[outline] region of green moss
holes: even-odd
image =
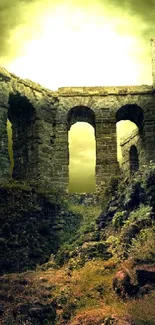
[[[80,222],[80,217],[67,209],[67,204],[59,194],[58,191],[47,193],[38,192],[35,188],[14,182],[0,187],[0,211],[1,235],[0,258],[0,272],[20,272],[28,269],[29,268],[35,268],[37,264],[46,263],[51,253],[55,253],[61,244],[70,237],[70,234],[74,234]]]

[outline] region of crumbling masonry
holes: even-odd
[[[66,190],[68,186],[69,153],[68,144],[68,132],[74,123],[81,121],[90,123],[94,127],[96,142],[96,192],[100,191],[105,185],[107,181],[111,176],[120,172],[117,160],[116,129],[116,122],[123,120],[130,120],[138,125],[138,133],[134,139],[138,136],[137,148],[132,150],[131,157],[136,151],[138,156],[138,166],[144,164],[149,163],[150,160],[155,161],[155,37],[151,39],[152,49],[152,67],[153,85],[114,87],[77,87],[71,88],[67,87],[60,88],[54,92],[41,87],[41,86],[28,80],[24,80],[10,73],[1,67],[0,70],[0,181],[10,179],[10,163],[8,153],[8,144],[6,124],[8,118],[12,124],[14,163],[13,178],[17,180],[34,181],[52,188],[57,186]],[[130,145],[125,155],[130,156]],[[125,170],[129,169],[125,163]],[[130,144],[136,147],[136,143]]]

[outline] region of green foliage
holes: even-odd
[[[145,260],[148,252],[148,258],[149,260],[153,253],[153,250],[155,255],[155,253],[153,235],[154,232],[151,232],[150,236],[153,236],[148,238],[148,243],[152,248],[145,249],[146,252],[144,256],[143,253],[143,244],[142,244],[144,236],[148,235],[147,227],[152,225],[151,214],[152,208],[149,206],[144,206],[142,203],[139,208],[135,210],[130,213],[127,220],[125,220],[126,216],[125,211],[119,212],[116,213],[112,221],[113,226],[117,232],[110,236],[106,241],[109,246],[108,252],[111,252],[114,257],[118,260],[124,259],[131,255],[131,251],[133,256],[138,259],[138,249],[142,248],[141,249],[141,257],[142,259],[142,254]],[[134,249],[131,247],[134,245]],[[121,223],[123,225],[121,228]],[[141,234],[139,237],[139,233]],[[137,251],[137,256],[136,254]]]
[[[56,264],[60,265],[61,266],[69,260],[70,254],[70,253],[74,247],[70,244],[70,245],[66,243],[65,243],[62,245],[61,246],[56,255],[55,260]]]
[[[29,269],[27,268],[34,269],[39,264],[47,262],[51,253],[55,254],[58,248],[64,241],[70,238],[70,234],[75,235],[75,231],[79,226],[81,219],[81,217],[70,211],[68,211],[67,206],[66,197],[61,198],[58,191],[48,193],[40,192],[36,189],[29,186],[25,187],[24,184],[20,184],[16,182],[12,182],[12,183],[0,188],[0,222],[2,226],[0,235],[0,272],[18,272]]]
[[[115,229],[119,229],[121,227],[125,224],[125,221],[127,216],[127,212],[125,211],[118,211],[120,212],[116,212],[112,220],[112,224]]]
[[[128,219],[125,223],[125,227],[128,227],[129,225],[134,223],[135,224],[142,224],[147,226],[150,221],[151,221],[150,217],[152,209],[150,206],[146,206],[142,204],[141,204],[138,209],[135,210],[131,212]]]
[[[102,194],[101,197],[101,205],[102,209],[106,209],[105,208],[107,205],[108,201],[110,201],[113,195],[117,192],[118,186],[120,180],[119,176],[112,176],[108,182],[107,183],[105,189]]]
[[[120,236],[116,236],[112,235],[106,240],[106,242],[109,246],[108,251],[109,252],[112,254],[115,259],[115,261],[119,261],[118,262],[124,257],[122,255],[124,254],[124,250],[121,249],[123,248],[122,245]]]
[[[131,257],[135,259],[137,262],[154,263],[155,261],[155,226],[153,226],[153,227],[145,229],[141,229],[141,230],[137,237],[132,239],[132,243],[131,247],[129,251]]]
[[[19,190],[30,190],[31,188],[30,184],[26,183],[28,182],[22,181],[17,181],[11,178],[10,179],[8,183],[8,180],[2,182],[0,187],[7,190],[13,190],[13,189],[21,191]]]
[[[91,232],[93,232],[97,229],[96,224],[96,220],[101,210],[100,206],[91,206],[73,205],[69,205],[68,207],[69,211],[74,212],[72,213],[80,217],[81,215],[81,222],[79,227],[76,232],[76,235],[75,233],[71,235],[69,239],[68,238],[67,243],[72,244],[72,247],[75,247],[82,244],[84,241],[85,235]]]

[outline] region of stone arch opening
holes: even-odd
[[[126,141],[126,143],[128,142],[131,137],[133,139],[132,142],[134,141],[134,136],[137,141],[137,136],[141,138],[142,138],[143,132],[143,125],[144,117],[142,108],[135,104],[128,104],[123,106],[117,111],[116,116],[117,137],[117,158],[119,162],[120,168],[122,165],[123,158],[122,147],[123,149],[122,143]]]
[[[69,193],[90,193],[95,192],[95,185],[96,181],[95,177],[96,157],[96,149],[95,126],[95,114],[90,108],[82,106],[78,106],[72,108],[69,112],[67,117],[68,133],[68,141],[69,160],[68,164],[69,168]]]
[[[83,106],[74,106],[76,107],[71,108],[69,112],[68,111],[67,119],[68,129],[69,131],[71,127],[74,123],[79,122],[86,122],[92,125],[96,131],[95,122],[95,114],[89,107]]]
[[[125,105],[124,105],[120,108],[118,110],[116,114],[116,121],[118,122],[122,120],[129,120],[137,125],[137,126],[140,130],[142,129],[144,117],[142,108],[139,106],[135,104],[127,104]]]
[[[138,129],[137,125],[129,120],[122,120],[116,123],[117,137],[117,159],[121,168],[122,164],[123,158],[123,154],[122,151],[124,147],[122,144],[128,141],[132,135],[133,133],[133,136],[137,134],[138,134]]]
[[[129,154],[130,168],[130,172],[131,176],[134,172],[138,171],[139,167],[139,160],[137,148],[135,145],[132,145],[130,148]]]
[[[34,133],[35,113],[35,109],[26,96],[22,96],[21,94],[17,93],[15,94],[10,94],[9,98],[9,102],[8,119],[12,126],[12,147],[14,162],[13,170],[12,175],[14,179],[25,179],[29,178],[31,164],[33,164],[32,155],[34,147]]]

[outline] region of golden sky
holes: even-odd
[[[71,126],[69,133],[69,148],[70,154],[69,177],[69,190],[74,192],[74,190],[79,189],[82,193],[88,190],[95,191],[95,177],[96,149],[95,137],[94,132],[94,128],[90,124],[83,122],[78,122]]]
[[[34,0],[0,0],[0,64],[5,67],[10,71],[23,78],[27,78],[40,83],[40,84],[55,91],[58,87],[69,86],[100,86],[125,85],[152,84],[151,67],[151,50],[150,41],[151,37],[155,35],[155,0],[85,0],[66,1]],[[83,130],[82,124],[77,124],[70,134],[70,142],[74,139],[72,160],[73,172],[72,179],[78,179],[77,175],[79,168],[76,166],[84,166],[83,157],[89,166],[88,170],[87,177],[84,182],[89,184],[90,176],[93,171],[93,142],[89,141],[77,149],[79,139],[73,133],[81,135],[81,139],[90,138],[90,135],[84,133],[90,132],[89,126]],[[84,168],[80,175],[86,175]],[[121,127],[121,136],[124,129],[125,128]]]
[[[148,40],[153,36],[152,24],[154,24],[153,17],[150,19],[153,14],[153,5],[155,10],[155,1],[136,1],[137,5],[132,1],[119,0],[107,1],[94,1],[88,0],[82,1],[78,0],[74,1],[57,1],[37,0],[39,1],[0,0],[0,29],[1,33],[0,38],[1,45],[0,52],[1,65],[5,66],[7,69],[24,78],[28,78],[54,90],[62,86],[92,86],[142,84],[151,84],[151,48]],[[151,11],[147,11],[149,6]]]

